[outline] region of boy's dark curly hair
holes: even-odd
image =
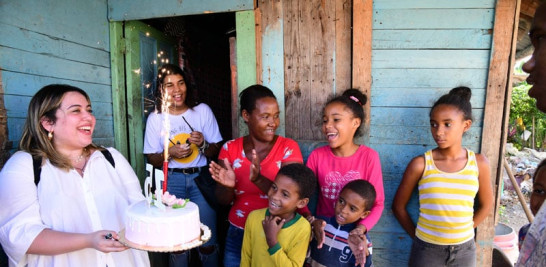
[[[374,187],[372,184],[365,180],[357,179],[359,180],[354,180],[346,184],[341,191],[340,194],[344,191],[346,190],[350,190],[361,196],[365,201],[365,208],[364,206],[365,211],[367,211],[371,210],[376,199],[376,192]]]
[[[280,168],[277,175],[283,175],[292,179],[299,187],[299,191],[300,199],[306,198],[310,198],[315,191],[317,180],[312,170],[303,164],[299,163],[289,164],[284,166]]]

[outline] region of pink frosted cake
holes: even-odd
[[[192,202],[187,202],[184,207],[178,208],[167,207],[164,211],[145,200],[134,204],[129,207],[126,212],[126,220],[125,237],[128,241],[145,246],[162,247],[168,247],[175,246],[191,242],[199,238],[201,233],[198,206]]]

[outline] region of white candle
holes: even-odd
[[[156,200],[153,204],[161,210],[165,210],[166,208],[162,201],[163,191],[161,188],[162,183],[164,178],[163,173],[161,170],[156,169],[155,172],[156,181],[155,179],[156,189],[156,193],[155,191],[156,196]]]

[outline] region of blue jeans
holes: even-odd
[[[244,230],[234,226],[230,224],[228,229],[225,243],[224,262],[224,267],[236,267],[240,266],[241,259],[242,241],[243,243]]]
[[[199,251],[199,255],[203,266],[218,266],[218,247],[216,239],[216,213],[214,209],[210,207],[201,193],[194,180],[200,173],[186,174],[169,171],[167,185],[167,191],[177,197],[183,199],[188,198],[197,205],[199,209],[200,219],[202,223],[209,227],[211,231],[211,237],[202,247],[214,246],[214,251],[209,254],[204,254]],[[189,251],[181,253],[172,253],[170,259],[170,267],[181,267],[189,265]]]
[[[415,236],[413,243],[410,256],[409,265],[410,267],[419,266],[431,267],[442,266],[456,266],[467,267],[476,266],[476,248],[474,240],[472,239],[464,243],[456,245],[436,245],[425,242],[416,237]]]

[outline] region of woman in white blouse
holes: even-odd
[[[124,227],[124,211],[130,204],[144,199],[138,179],[126,159],[115,148],[107,148],[108,152],[100,152],[105,149],[92,144],[92,136],[96,121],[91,109],[90,97],[81,89],[67,85],[48,85],[39,90],[30,101],[28,112],[20,143],[20,151],[15,153],[6,164],[0,174],[0,241],[9,259],[10,266],[150,266],[147,252],[130,249],[117,241],[119,237],[117,233]],[[35,182],[35,167],[33,168],[33,157],[41,160],[39,182]],[[113,162],[106,158],[107,153],[112,156]]]

